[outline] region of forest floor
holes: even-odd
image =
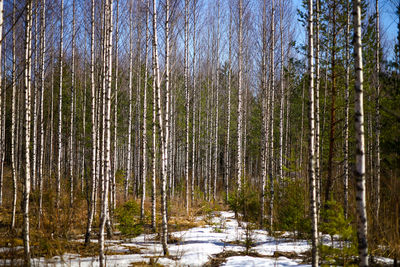
[[[203,216],[193,217],[194,221],[189,224],[195,227],[184,230],[171,232],[174,226],[172,222],[168,257],[164,257],[158,234],[143,234],[134,238],[124,239],[114,239],[106,241],[106,255],[107,266],[310,266],[310,243],[306,240],[295,240],[291,233],[283,232],[277,233],[275,237],[270,236],[267,231],[256,229],[254,225],[236,220],[233,212],[225,211],[214,211]],[[40,257],[32,259],[33,266],[98,266],[99,264],[95,249],[97,240],[93,240],[93,254],[75,253],[65,253],[61,256],[56,256],[49,258]],[[18,265],[18,261],[4,260],[0,260],[0,265]],[[84,239],[77,239],[72,241],[79,245],[83,246]],[[22,250],[21,246],[13,248],[15,250]],[[1,253],[8,248],[0,248]],[[330,241],[327,237],[324,243]]]

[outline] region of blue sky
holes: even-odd
[[[381,33],[382,37],[383,47],[387,47],[388,51],[385,51],[389,57],[393,56],[393,49],[395,41],[397,34],[397,25],[398,19],[396,15],[395,4],[399,0],[379,0],[380,11],[380,15]],[[298,30],[298,40],[304,42],[305,34],[303,29],[299,24],[297,28]],[[302,0],[293,0],[293,3],[296,9],[301,8],[301,4]],[[369,8],[374,12],[375,8],[375,0],[367,0],[370,4]]]

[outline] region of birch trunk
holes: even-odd
[[[30,128],[31,118],[31,60],[32,52],[31,48],[32,30],[32,4],[31,0],[28,0],[26,7],[26,21],[25,44],[25,59],[24,82],[24,91],[25,113],[23,128],[25,137],[24,144],[24,163],[23,174],[24,180],[23,203],[23,232],[24,254],[24,266],[30,266],[30,235],[29,212],[29,202],[31,186],[30,159],[30,142],[31,132]],[[2,14],[3,0],[0,3],[0,14]]]
[[[230,6],[229,11],[229,37],[228,43],[229,41],[228,56],[228,83],[227,87],[228,93],[228,100],[227,123],[227,132],[225,148],[225,168],[224,172],[225,180],[225,191],[226,197],[225,201],[228,202],[229,196],[229,187],[230,165],[230,138],[231,110],[231,83],[232,75],[231,71],[232,57],[232,11]]]
[[[70,122],[70,126],[69,155],[70,156],[69,160],[69,165],[70,187],[70,207],[72,208],[73,207],[74,185],[74,174],[73,170],[74,166],[74,162],[73,158],[74,158],[73,152],[74,138],[74,104],[75,77],[75,0],[73,0],[73,10],[72,33],[72,60],[71,73],[72,77],[71,96]]]
[[[216,62],[215,66],[216,70],[216,91],[215,124],[215,130],[214,151],[214,175],[213,198],[215,202],[216,197],[218,173],[218,157],[219,153],[218,148],[218,139],[219,117],[219,52],[220,32],[219,34],[220,28],[220,2],[221,1],[217,0],[217,21],[216,52]]]
[[[41,67],[40,71],[41,73],[40,82],[41,80],[40,91],[40,97],[39,108],[40,112],[39,117],[40,115],[40,119],[39,126],[40,124],[39,141],[40,152],[39,155],[38,181],[39,183],[39,205],[38,224],[38,228],[40,228],[41,224],[42,209],[43,183],[43,171],[44,149],[44,116],[43,118],[44,112],[43,113],[44,105],[44,100],[45,78],[45,65],[46,35],[45,37],[46,29],[46,17],[45,19],[46,11],[46,0],[42,0],[41,3],[42,7],[41,12],[41,34],[40,39],[41,39],[40,43],[41,47],[40,52],[41,50],[41,61],[40,63]]]
[[[152,229],[155,233],[156,229],[156,171],[156,154],[157,150],[156,143],[156,132],[157,114],[156,110],[157,100],[157,90],[158,80],[155,79],[158,79],[157,60],[156,58],[157,54],[157,43],[156,36],[157,27],[154,25],[157,21],[156,13],[157,13],[155,0],[153,0],[153,26],[152,49],[152,55],[153,81],[152,85],[153,89],[153,122],[152,120],[153,128],[152,127],[153,135],[153,140],[152,163],[152,217],[151,219]]]
[[[241,193],[242,187],[242,168],[243,170],[242,161],[242,157],[243,151],[242,153],[243,127],[243,105],[242,72],[242,41],[243,21],[242,23],[243,17],[243,9],[242,5],[243,5],[242,0],[239,0],[239,25],[238,42],[239,46],[238,53],[238,91],[239,95],[238,106],[238,139],[237,143],[238,149],[237,157],[238,165],[238,175],[237,180],[238,188],[238,192]]]
[[[266,0],[263,0],[263,12],[262,19],[263,23],[262,32],[262,79],[261,77],[262,85],[261,91],[262,101],[262,133],[261,156],[261,183],[260,218],[260,226],[263,227],[264,225],[265,201],[265,191],[267,175],[266,171],[266,158],[267,134],[266,130],[267,116],[267,106],[266,95],[267,85],[266,87],[267,79],[267,68],[266,63],[267,45],[266,22]]]
[[[196,133],[195,128],[196,130],[196,92],[196,77],[195,73],[196,67],[195,69],[196,63],[196,6],[197,0],[193,0],[193,75],[193,97],[192,95],[193,106],[192,111],[193,109],[192,116],[192,165],[191,188],[191,198],[192,204],[194,201],[194,187],[196,171]]]
[[[162,162],[162,174],[161,181],[162,185],[161,190],[161,199],[162,231],[161,240],[163,248],[164,255],[166,256],[169,254],[167,244],[168,231],[167,230],[167,199],[166,185],[168,174],[168,145],[170,141],[169,138],[170,129],[169,128],[169,101],[170,97],[169,86],[169,67],[170,46],[169,33],[170,5],[170,1],[166,0],[165,7],[165,74],[166,72],[165,81],[165,91],[166,95],[165,114],[165,133],[164,135],[163,122],[164,117],[162,113],[161,102],[161,91],[160,84],[158,78],[158,84],[157,88],[158,92],[158,102],[159,124],[160,129],[161,143],[163,150],[161,154]],[[157,55],[156,58],[157,61]]]
[[[95,212],[96,180],[96,172],[97,150],[97,138],[96,115],[96,94],[95,90],[94,69],[95,58],[94,57],[94,49],[95,27],[94,22],[95,4],[95,0],[91,0],[91,35],[90,40],[91,49],[90,70],[90,76],[91,98],[91,120],[92,128],[91,132],[92,144],[92,150],[91,173],[91,189],[90,202],[88,206],[88,219],[86,232],[85,239],[86,246],[90,241],[91,232],[94,214]]]
[[[361,0],[355,0],[353,3],[353,15],[354,35],[353,40],[354,50],[355,70],[356,74],[355,81],[355,119],[356,141],[356,155],[355,170],[354,174],[356,179],[356,198],[357,216],[358,218],[357,223],[358,251],[360,259],[359,266],[368,266],[367,222],[366,201],[365,174],[365,153],[364,130],[364,120],[363,97],[363,72],[362,49],[361,14]]]
[[[280,68],[280,104],[279,131],[279,151],[278,174],[278,181],[282,183],[283,175],[283,123],[284,117],[283,119],[284,107],[284,62],[283,39],[283,4],[283,0],[280,0],[280,40],[281,38],[280,47]]]
[[[320,40],[319,36],[320,26],[320,0],[315,0],[316,4],[316,23],[315,36],[316,40],[315,63],[315,121],[315,177],[316,181],[317,215],[317,219],[319,220],[320,196],[320,183],[321,179],[320,172],[320,113],[320,54]]]
[[[143,123],[142,138],[143,142],[142,163],[142,189],[141,212],[141,220],[144,221],[144,212],[145,208],[144,207],[146,195],[147,168],[147,99],[148,69],[148,53],[149,31],[148,26],[149,28],[149,6],[150,0],[147,0],[146,11],[146,22],[145,57],[145,69],[143,101]]]
[[[189,66],[188,62],[189,58],[188,43],[188,29],[189,11],[188,13],[189,7],[189,0],[185,0],[185,11],[184,44],[185,48],[184,63],[184,82],[186,101],[185,107],[186,109],[186,132],[185,155],[185,170],[186,192],[186,213],[189,214],[189,196],[190,192],[189,187],[189,116],[190,108],[189,103],[190,99],[189,99],[188,76],[188,70]]]
[[[312,234],[312,266],[318,266],[319,262],[318,255],[318,234],[317,201],[317,191],[315,171],[315,143],[314,106],[314,49],[313,44],[314,40],[313,31],[313,0],[308,0],[308,47],[308,58],[309,90],[309,159],[309,168],[308,166],[310,193],[310,210]]]
[[[375,183],[374,187],[376,188],[375,197],[376,208],[375,209],[375,220],[379,221],[380,203],[380,168],[381,170],[380,163],[380,127],[381,129],[380,122],[380,25],[379,4],[379,0],[376,0],[376,36],[377,34],[375,57],[376,55],[376,95],[375,112],[376,110],[375,117],[375,126],[376,138],[375,143],[376,149],[375,172],[376,170],[375,177]]]
[[[13,28],[12,43],[12,52],[13,56],[12,61],[12,113],[11,136],[11,161],[12,173],[13,189],[12,212],[11,224],[11,228],[13,231],[15,227],[17,198],[17,173],[16,175],[17,167],[16,146],[19,146],[16,142],[16,123],[17,125],[16,116],[17,91],[16,84],[16,75],[17,77],[16,68],[16,30],[17,29]],[[16,23],[16,0],[13,0],[13,10],[12,19],[14,26]]]
[[[348,154],[349,140],[348,142],[349,135],[349,131],[348,127],[349,121],[349,74],[350,70],[349,53],[350,48],[349,47],[350,23],[350,10],[349,1],[345,1],[347,2],[346,27],[346,45],[345,58],[346,62],[345,85],[345,111],[344,140],[344,197],[344,215],[346,219],[348,216],[348,187],[349,173]]]
[[[99,235],[100,253],[99,258],[100,266],[105,266],[104,245],[104,228],[109,215],[108,214],[109,185],[109,180],[111,176],[111,131],[110,127],[111,111],[112,67],[112,28],[113,30],[112,15],[113,11],[112,6],[112,0],[106,0],[105,5],[105,37],[104,41],[105,49],[105,62],[103,63],[105,66],[105,71],[103,79],[105,79],[105,88],[103,88],[105,95],[105,103],[103,103],[105,111],[105,117],[104,134],[105,132],[104,141],[104,145],[105,151],[103,184],[101,188],[102,194],[102,204],[100,220],[100,231]]]
[[[61,174],[61,164],[62,142],[62,102],[63,68],[63,41],[64,19],[64,0],[61,0],[61,16],[60,35],[59,66],[60,70],[59,77],[59,96],[58,119],[58,137],[57,172],[57,191],[56,189],[57,195],[56,206],[58,211],[60,206]]]
[[[274,61],[275,49],[275,17],[274,19],[275,13],[274,0],[272,0],[271,3],[271,49],[270,53],[271,67],[271,73],[270,104],[270,115],[270,143],[269,154],[270,152],[269,161],[269,167],[270,189],[270,204],[269,202],[270,210],[270,214],[269,223],[270,231],[273,232],[274,208],[274,148],[274,105],[275,99],[274,95],[275,91],[275,65]]]
[[[0,174],[0,207],[2,207],[3,203],[3,187],[4,159],[5,151],[4,136],[5,120],[3,119],[3,115],[2,113],[6,110],[2,108],[4,104],[5,105],[6,98],[4,96],[6,91],[3,87],[2,82],[2,68],[1,64],[0,65],[0,121],[1,119],[0,126],[0,169],[1,167]],[[1,43],[0,41],[0,63],[2,62],[1,59],[2,55],[3,35],[3,25],[4,21],[3,16],[3,1],[1,0],[0,3],[0,37],[2,41]],[[4,97],[4,102],[3,100]]]
[[[127,171],[126,175],[124,196],[126,201],[128,197],[130,180],[131,178],[132,153],[131,149],[132,129],[132,105],[133,99],[132,92],[133,80],[132,82],[133,76],[132,78],[133,72],[133,32],[132,9],[132,5],[130,10],[129,17],[129,40],[130,38],[129,45],[129,88],[128,86],[129,94],[129,104],[128,127],[128,146]]]
[[[115,90],[114,94],[115,99],[114,104],[114,129],[113,152],[112,174],[111,189],[111,195],[112,205],[111,205],[113,212],[116,208],[116,173],[118,168],[117,147],[118,140],[117,136],[118,124],[118,89],[119,83],[118,85],[119,71],[119,52],[118,48],[119,36],[119,0],[116,0],[116,16],[115,39]]]

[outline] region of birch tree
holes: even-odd
[[[95,26],[94,18],[95,12],[95,0],[91,0],[91,31],[90,44],[91,48],[90,65],[90,77],[91,99],[91,122],[92,126],[91,133],[92,150],[91,169],[91,188],[90,199],[88,207],[88,218],[85,239],[85,244],[88,244],[90,241],[93,219],[95,211],[95,202],[96,190],[95,186],[96,182],[96,174],[97,146],[97,142],[96,111],[96,99],[94,70],[95,68],[95,50],[94,52]]]
[[[132,153],[131,149],[132,131],[132,104],[133,100],[132,89],[133,83],[132,79],[133,71],[133,34],[132,7],[133,9],[132,3],[130,7],[129,20],[129,88],[128,86],[129,94],[129,104],[128,127],[128,141],[127,170],[125,184],[125,202],[127,199],[129,191],[129,187],[131,176],[131,167]]]
[[[58,140],[57,163],[57,175],[56,173],[57,181],[57,187],[56,191],[57,195],[56,206],[58,210],[60,206],[61,182],[61,165],[62,143],[62,99],[63,91],[62,93],[63,87],[63,41],[64,19],[64,0],[61,0],[61,8],[60,13],[61,11],[60,33],[59,64],[59,89],[58,120]]]
[[[189,62],[188,64],[189,58],[188,30],[189,24],[189,0],[185,0],[185,10],[184,43],[185,48],[184,55],[184,82],[186,102],[185,104],[186,112],[186,132],[185,155],[185,170],[186,192],[186,211],[189,215],[189,196],[190,192],[189,187],[189,116],[190,108],[189,101],[190,101],[189,97],[188,78],[189,73],[188,67],[189,69]]]
[[[113,11],[112,4],[112,0],[105,0],[105,21],[104,30],[105,62],[103,63],[105,66],[105,71],[103,79],[105,79],[105,88],[103,88],[105,96],[105,103],[103,103],[105,111],[104,140],[105,153],[104,164],[104,170],[101,189],[102,197],[102,203],[100,219],[100,231],[99,235],[100,253],[99,258],[100,266],[105,266],[104,251],[104,228],[109,215],[108,210],[109,188],[109,182],[111,175],[111,131],[110,127],[111,117],[111,105],[112,61],[112,38],[113,22],[112,17]]]
[[[315,171],[315,124],[314,117],[315,113],[314,108],[314,49],[313,44],[314,40],[313,23],[313,0],[308,0],[308,65],[309,87],[309,156],[309,165],[308,167],[310,191],[310,214],[311,218],[312,238],[312,266],[318,266],[319,262],[318,253],[318,229],[317,206],[317,191]]]
[[[381,129],[380,122],[380,21],[379,4],[379,0],[375,0],[376,14],[376,47],[375,53],[376,61],[376,65],[375,69],[376,73],[376,78],[375,76],[376,81],[375,112],[375,124],[376,130],[375,128],[376,138],[375,143],[376,149],[376,157],[375,161],[376,165],[375,168],[375,174],[376,178],[375,185],[376,191],[375,196],[376,200],[375,201],[376,205],[375,212],[375,220],[379,221],[380,203],[380,190],[381,176],[380,178],[381,167],[380,160],[381,162],[380,143],[380,127]]]
[[[243,130],[243,112],[244,114],[243,107],[243,100],[242,77],[242,43],[243,21],[242,23],[243,17],[243,0],[239,0],[239,18],[238,41],[238,90],[239,94],[238,107],[238,134],[237,147],[238,145],[237,153],[238,175],[237,180],[238,188],[238,192],[241,193],[242,187],[242,176],[243,176],[242,172],[243,168],[242,163],[242,152]]]
[[[145,49],[145,73],[144,82],[143,105],[143,123],[142,138],[143,142],[142,163],[143,167],[142,172],[142,190],[141,211],[141,219],[144,220],[144,207],[146,195],[147,168],[147,106],[148,70],[148,54],[149,30],[149,12],[150,6],[149,4],[150,0],[147,0],[146,11],[146,26]]]
[[[3,95],[5,95],[5,90],[2,85],[1,83],[2,79],[2,70],[0,65],[0,117],[1,121],[0,126],[0,159],[0,166],[1,170],[0,175],[0,207],[2,207],[3,203],[3,188],[4,160],[5,148],[3,134],[4,136],[5,121],[4,122],[2,111],[3,113]],[[2,52],[3,38],[3,26],[4,22],[3,15],[3,1],[1,0],[0,3],[0,37],[2,41],[1,43],[0,41],[0,63],[2,62],[1,59]],[[5,101],[5,96],[4,99]]]
[[[28,0],[26,7],[26,18],[24,59],[25,63],[24,78],[24,92],[25,112],[23,128],[24,128],[24,161],[23,176],[24,180],[23,203],[23,232],[24,254],[24,266],[30,266],[30,239],[29,206],[30,192],[31,188],[30,157],[30,142],[31,132],[30,128],[31,118],[31,60],[32,52],[31,48],[32,32],[32,4],[31,0]],[[0,3],[0,9],[3,3]]]
[[[42,6],[41,11],[41,26],[40,43],[41,47],[40,51],[41,55],[40,70],[40,94],[39,98],[40,100],[39,105],[40,115],[39,113],[40,118],[39,144],[40,149],[39,158],[38,178],[39,184],[39,221],[38,225],[40,229],[40,225],[42,213],[43,183],[43,172],[44,150],[44,101],[45,79],[45,61],[46,39],[46,0],[42,0],[41,3]]]
[[[17,161],[16,152],[18,145],[16,142],[16,126],[17,122],[16,117],[17,92],[16,79],[17,74],[16,73],[16,27],[14,27],[12,37],[12,111],[11,134],[11,165],[12,171],[13,191],[12,210],[11,227],[12,231],[15,227],[16,216],[17,196]],[[14,25],[16,25],[16,0],[13,0],[13,7],[12,20]]]
[[[357,219],[358,250],[360,261],[359,266],[368,266],[368,254],[367,231],[366,193],[365,180],[365,148],[364,133],[363,82],[363,71],[362,48],[361,14],[361,0],[353,0],[353,20],[354,34],[353,38],[355,69],[355,108],[356,152],[356,159],[354,173],[356,181],[356,197]]]

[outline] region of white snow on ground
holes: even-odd
[[[238,267],[269,266],[311,266],[309,265],[302,265],[295,261],[284,257],[280,257],[276,259],[272,258],[261,258],[246,256],[235,256],[227,259],[227,260],[228,261],[220,266]]]
[[[231,251],[240,252],[245,251],[245,247],[241,245],[246,238],[246,223],[238,224],[234,217],[234,212],[224,212],[215,213],[205,226],[192,228],[187,230],[172,233],[170,234],[181,241],[177,244],[169,244],[168,246],[171,257],[167,258],[162,257],[163,253],[162,247],[159,241],[155,240],[156,234],[141,235],[135,238],[126,240],[113,240],[107,241],[107,250],[120,253],[129,253],[128,246],[136,247],[141,249],[141,254],[115,255],[106,255],[107,266],[128,266],[134,262],[145,262],[149,263],[151,257],[158,263],[167,266],[202,266],[209,261],[213,255],[226,251]],[[311,266],[309,265],[301,265],[301,259],[289,259],[285,257],[280,257],[276,258],[272,257],[275,251],[286,252],[293,252],[300,254],[310,249],[310,245],[307,241],[303,240],[294,241],[288,238],[274,238],[268,235],[266,231],[262,230],[251,231],[251,238],[254,243],[253,252],[256,252],[265,257],[236,256],[228,257],[222,266]],[[81,257],[75,254],[64,254],[62,257],[58,256],[50,259],[38,258],[32,260],[33,266],[99,266],[98,257]],[[10,261],[1,261],[0,264],[10,264]],[[85,242],[82,240],[76,240],[80,242]],[[197,221],[202,218],[196,218]]]

